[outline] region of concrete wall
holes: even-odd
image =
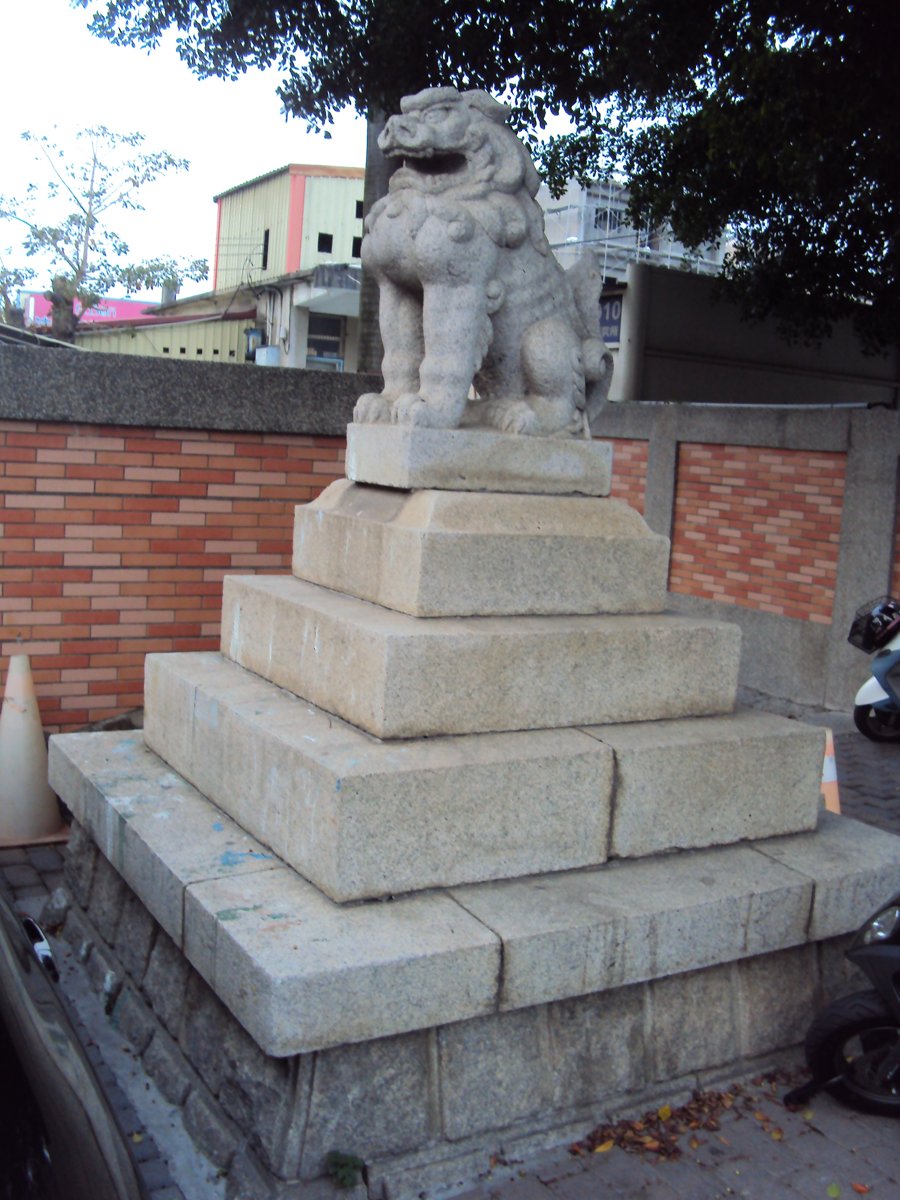
[[[883,409],[797,410],[666,404],[609,405],[600,420],[597,434],[615,439],[616,457],[623,457],[634,469],[619,483],[614,473],[614,491],[636,500],[653,530],[672,536],[678,533],[676,518],[686,498],[678,467],[682,449],[689,446],[754,447],[779,453],[768,455],[784,471],[784,462],[796,462],[795,472],[781,477],[781,493],[767,486],[765,478],[759,478],[759,497],[773,497],[767,507],[797,513],[784,498],[792,487],[802,487],[806,498],[812,485],[796,481],[815,456],[840,456],[843,485],[839,496],[831,498],[826,537],[836,542],[837,552],[833,575],[822,583],[830,598],[829,613],[812,621],[769,610],[750,596],[731,589],[720,601],[704,597],[704,587],[682,583],[680,592],[670,591],[672,608],[736,621],[744,631],[741,683],[748,688],[801,704],[847,709],[867,670],[867,659],[845,642],[854,609],[868,599],[900,587],[900,525],[897,502],[900,413]],[[810,561],[816,547],[791,515],[783,518],[782,540],[793,545],[799,568]],[[710,484],[710,494],[719,497],[733,487],[727,478]],[[645,492],[641,498],[637,475],[645,461]],[[762,566],[757,577],[764,579],[775,572]]]
[[[699,403],[815,405],[896,403],[900,378],[900,359],[896,350],[884,357],[863,355],[848,323],[837,326],[828,342],[819,347],[787,343],[778,336],[773,322],[749,324],[741,320],[737,305],[716,299],[714,280],[694,274],[632,262],[628,265],[621,334],[611,398],[629,401],[677,401]]]

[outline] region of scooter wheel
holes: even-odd
[[[827,1082],[826,1089],[838,1099],[852,1107],[886,1116],[900,1117],[900,1061],[897,1056],[900,1026],[877,992],[873,990],[851,994],[824,1009],[814,1020],[807,1033],[805,1044],[807,1064],[814,1079]]]
[[[859,705],[854,708],[853,717],[857,729],[868,738],[877,742],[900,742],[900,713],[886,713],[869,705]]]

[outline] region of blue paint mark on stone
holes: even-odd
[[[215,831],[220,832],[224,830],[224,825],[220,822],[213,822],[212,829]]]
[[[250,851],[239,852],[239,851],[228,850],[221,855],[220,862],[223,867],[233,867],[238,866],[249,860],[269,860],[273,858],[273,855],[265,853]]]

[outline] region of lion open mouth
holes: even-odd
[[[464,172],[467,166],[467,160],[464,154],[456,153],[439,154],[435,153],[426,153],[421,157],[414,157],[406,153],[403,157],[403,166],[424,175],[434,176],[459,174]]]

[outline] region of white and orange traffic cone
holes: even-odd
[[[822,776],[821,793],[823,804],[828,811],[839,814],[841,811],[834,741],[832,729],[826,728],[826,744]]]
[[[17,846],[64,837],[63,823],[57,799],[48,782],[48,757],[28,654],[15,654],[10,656],[6,685],[0,718],[0,846]]]

